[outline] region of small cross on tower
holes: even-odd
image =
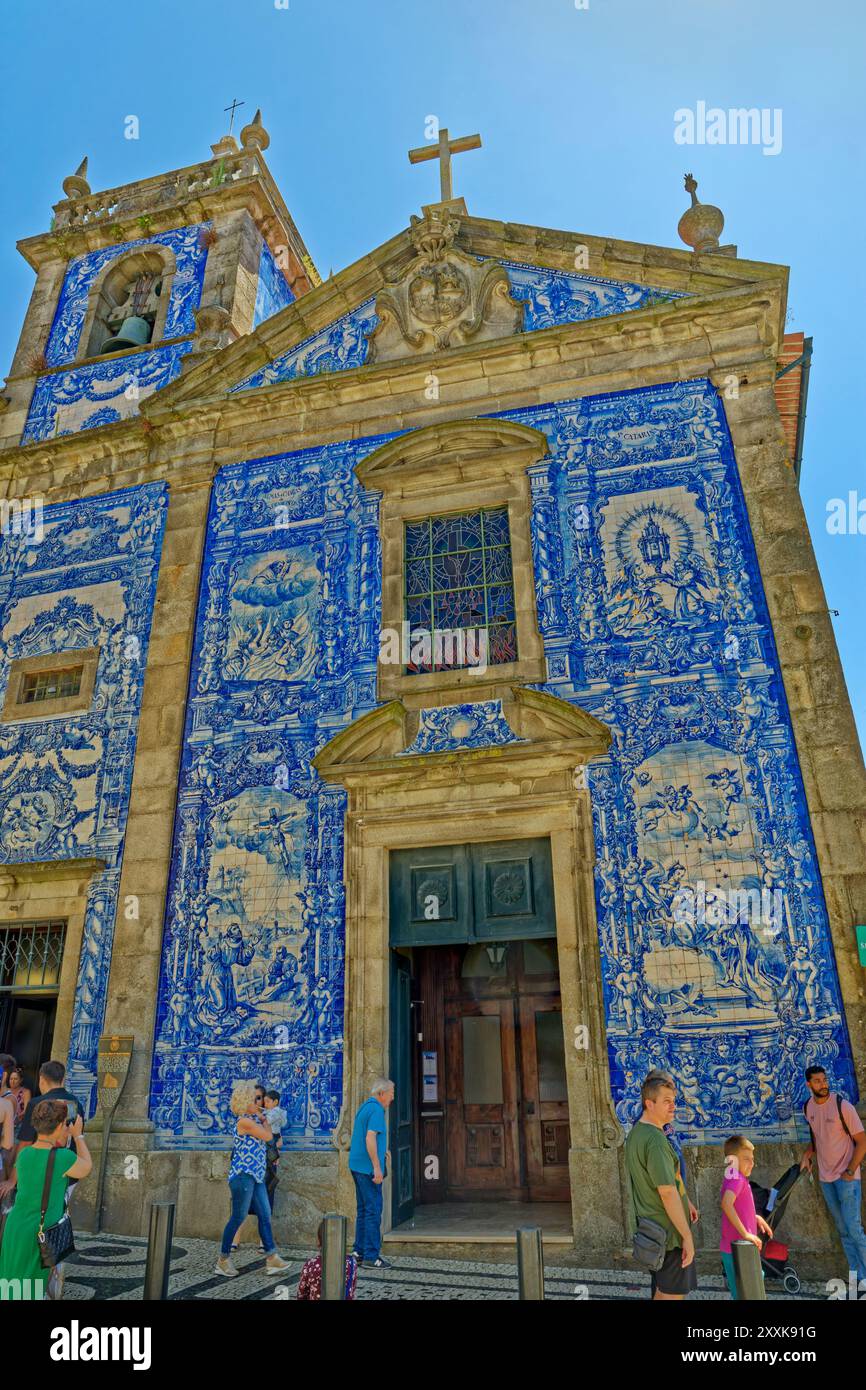
[[[232,131],[234,115],[237,108],[246,103],[233,98],[232,104],[223,110],[230,113],[229,135]]]
[[[407,153],[412,164],[438,158],[440,162],[441,202],[450,202],[453,198],[451,163],[451,155],[481,147],[481,138],[479,134],[449,140],[448,128],[440,128],[438,143],[412,149]]]

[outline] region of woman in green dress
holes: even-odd
[[[16,1163],[17,1193],[15,1204],[7,1216],[0,1246],[0,1300],[33,1300],[45,1297],[51,1271],[41,1265],[37,1234],[39,1229],[43,1190],[48,1162],[52,1150],[57,1150],[44,1224],[46,1228],[60,1220],[64,1213],[66,1192],[69,1183],[88,1176],[92,1167],[92,1161],[83,1137],[83,1120],[80,1113],[72,1123],[67,1120],[67,1102],[55,1100],[43,1100],[32,1111],[32,1124],[37,1136],[34,1143],[19,1150]],[[69,1136],[74,1141],[75,1152],[65,1147]]]

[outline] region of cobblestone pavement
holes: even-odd
[[[359,1300],[508,1300],[517,1298],[517,1265],[434,1259],[421,1256],[398,1258],[390,1271],[360,1270],[357,1296]],[[252,1247],[234,1255],[240,1277],[229,1280],[214,1274],[217,1246],[209,1240],[179,1238],[173,1242],[170,1299],[260,1300],[294,1298],[303,1261],[311,1252],[289,1246],[280,1252],[292,1264],[289,1273],[280,1278],[264,1275],[264,1257]],[[68,1301],[95,1299],[140,1300],[144,1274],[146,1240],[108,1235],[92,1236],[76,1234],[77,1254],[68,1262],[64,1299]],[[612,1271],[584,1270],[550,1262],[546,1269],[546,1298],[562,1300],[636,1300],[649,1298],[649,1276]],[[695,1300],[725,1300],[729,1298],[721,1274],[702,1276]],[[824,1284],[804,1283],[799,1299],[826,1299]],[[768,1295],[770,1299],[791,1298],[768,1282]]]

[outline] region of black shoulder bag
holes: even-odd
[[[627,1157],[624,1156],[625,1168],[632,1218],[632,1257],[646,1272],[657,1273],[662,1269],[666,1256],[667,1229],[661,1224],[650,1218],[637,1216],[633,1185],[628,1165]]]
[[[40,1223],[37,1235],[41,1265],[47,1269],[52,1269],[75,1251],[73,1227],[67,1210],[58,1221],[46,1229],[44,1223],[50,1199],[51,1184],[57,1152],[57,1148],[52,1148],[48,1159],[41,1203]]]

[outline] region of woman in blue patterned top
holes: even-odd
[[[232,1205],[231,1214],[223,1232],[220,1255],[214,1271],[225,1277],[235,1277],[239,1272],[229,1257],[233,1238],[251,1209],[257,1216],[266,1258],[265,1271],[269,1274],[279,1274],[289,1269],[289,1265],[277,1255],[272,1233],[270,1207],[265,1183],[266,1161],[266,1145],[273,1137],[270,1127],[262,1118],[255,1082],[245,1081],[234,1084],[230,1106],[232,1113],[237,1116],[236,1135],[228,1176]]]

